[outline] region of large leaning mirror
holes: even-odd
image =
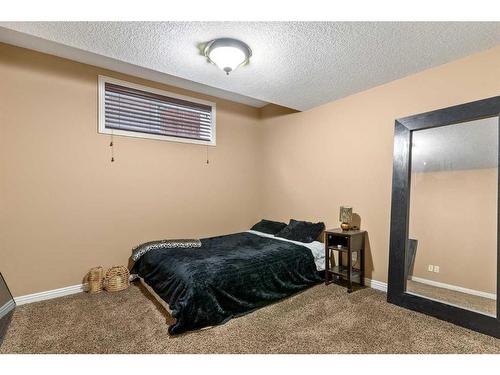
[[[500,96],[397,120],[395,130],[393,184],[388,300],[393,303],[432,315],[500,338],[500,321],[498,297],[499,246],[498,241],[499,194],[498,181]]]
[[[406,291],[412,293],[496,317],[496,284],[498,161],[498,116],[435,128],[415,131],[412,135],[409,224],[409,246],[406,250],[408,267]]]

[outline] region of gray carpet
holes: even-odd
[[[414,312],[388,304],[384,293],[367,288],[347,294],[345,288],[335,285],[319,285],[294,296],[217,327],[176,336],[168,336],[165,323],[172,321],[142,287],[134,286],[120,293],[82,294],[21,306],[15,312],[11,326],[1,348],[0,353],[500,353],[500,340],[487,336]]]

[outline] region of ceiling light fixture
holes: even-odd
[[[220,38],[208,42],[204,50],[204,54],[209,60],[211,62],[228,74],[233,71],[241,65],[249,62],[252,52],[248,45],[243,42],[236,39],[228,38]]]

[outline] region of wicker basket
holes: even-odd
[[[99,266],[91,269],[88,274],[88,292],[91,293],[100,293],[103,289],[103,285],[104,271],[103,267]]]
[[[105,290],[111,292],[115,292],[120,291],[126,289],[129,285],[129,272],[127,268],[123,266],[114,266],[109,269],[106,273],[104,279],[104,286]]]

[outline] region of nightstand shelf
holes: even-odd
[[[347,252],[349,251],[349,248],[345,247],[329,246],[328,245],[328,249],[331,250]]]
[[[331,278],[339,280],[343,279],[347,281],[347,289],[348,293],[352,293],[352,282],[364,285],[364,259],[365,231],[355,230],[344,231],[340,228],[325,231],[325,284],[327,285],[331,282]],[[353,254],[355,254],[357,263],[359,262],[359,269],[353,267]],[[334,251],[338,252],[338,257],[337,264],[333,265],[335,258],[333,254]]]
[[[334,266],[329,270],[333,275],[340,276],[346,279],[347,279],[348,275],[348,268],[346,267]],[[359,283],[360,283],[360,280],[361,272],[362,271],[353,269],[351,272],[351,277],[352,281]]]

